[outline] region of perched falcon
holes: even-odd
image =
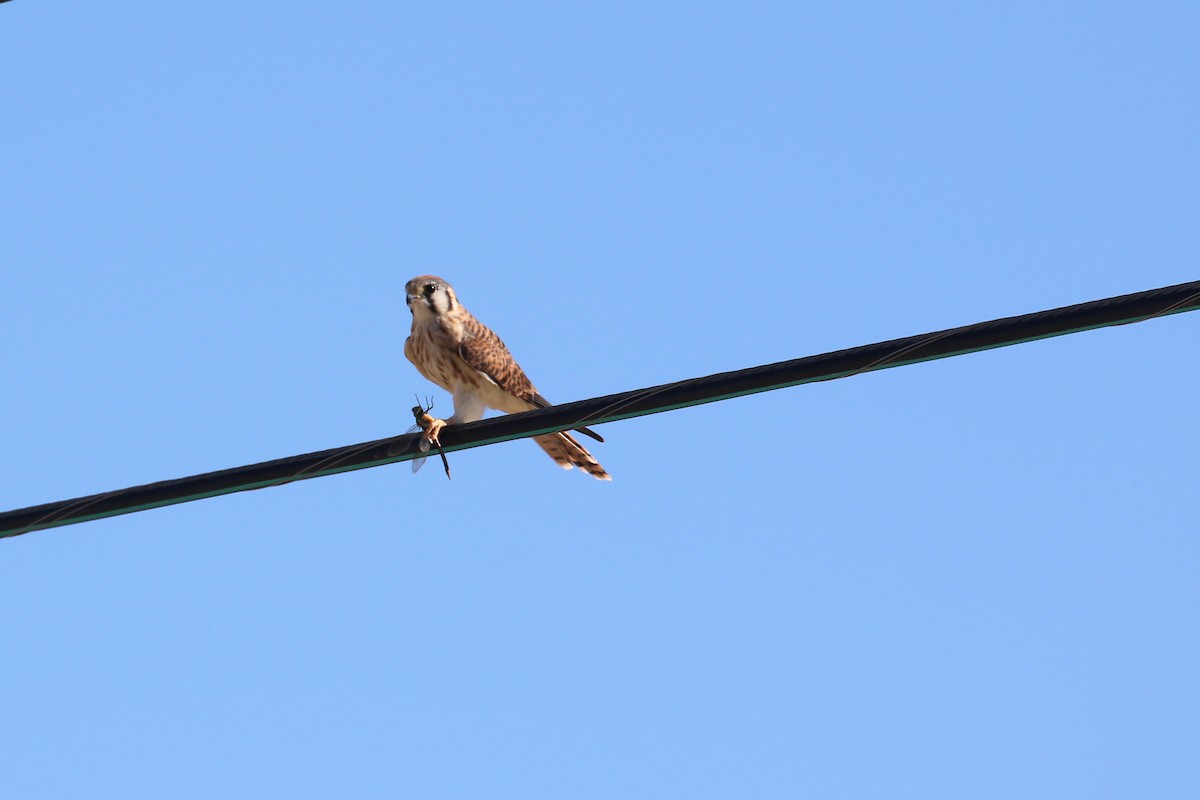
[[[426,432],[426,438],[436,441],[438,431],[447,424],[467,423],[481,419],[487,406],[511,414],[546,407],[551,404],[539,394],[500,338],[471,314],[458,300],[452,287],[440,278],[424,274],[406,283],[406,302],[413,316],[411,332],[405,344],[404,353],[421,374],[453,395],[455,412],[447,421],[437,420]],[[591,454],[568,433],[560,432],[532,438],[560,466],[567,470],[575,466],[600,480],[612,480],[610,476]],[[578,428],[579,432],[602,442],[601,436],[585,428]]]

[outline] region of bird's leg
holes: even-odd
[[[419,404],[413,407],[412,411],[416,424],[421,430],[423,435],[417,446],[423,452],[427,452],[431,445],[436,447],[441,458],[447,479],[451,476],[448,460],[439,440],[440,431],[449,423],[443,420],[432,417],[429,412],[432,408],[432,401],[427,399],[425,407]],[[424,457],[414,461],[414,472],[419,469],[425,458]]]
[[[440,432],[448,423],[444,420],[435,418],[427,415],[428,423],[422,427],[424,440],[429,444],[440,448],[441,444],[439,438]]]
[[[439,436],[441,431],[448,423],[444,420],[433,417],[428,412],[433,408],[431,403],[425,406],[418,405],[411,408],[416,423],[423,433],[421,447],[421,451],[427,451],[431,445],[441,448]]]
[[[448,419],[444,420],[432,417],[429,412],[432,408],[432,401],[427,399],[425,406],[414,406],[412,410],[416,422],[423,432],[421,449],[426,452],[432,444],[441,447],[439,438],[440,432],[447,426],[476,421],[483,417],[485,407],[483,401],[470,392],[461,392],[454,395],[455,413]]]

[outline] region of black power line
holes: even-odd
[[[446,428],[440,436],[446,452],[640,416],[813,382],[831,380],[867,372],[1109,326],[1132,323],[1200,308],[1200,281],[1188,283],[857,347],[798,359],[665,384]],[[0,538],[147,509],[413,459],[421,454],[416,451],[417,433],[348,446],[0,513]]]

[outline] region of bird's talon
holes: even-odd
[[[440,432],[445,428],[447,424],[445,420],[429,417],[428,416],[424,419],[418,421],[423,433],[422,439],[431,446],[441,447],[440,438]]]

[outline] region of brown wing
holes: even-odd
[[[504,391],[526,401],[539,408],[547,408],[552,404],[535,390],[532,383],[519,366],[502,340],[492,331],[473,317],[465,326],[463,342],[459,345],[459,353],[469,366],[486,375]],[[600,442],[605,441],[601,436],[587,428],[578,428],[577,431]]]
[[[486,375],[504,391],[532,403],[536,393],[531,382],[517,363],[502,340],[487,327],[472,318],[464,327],[464,338],[459,347],[459,353],[469,366]]]

